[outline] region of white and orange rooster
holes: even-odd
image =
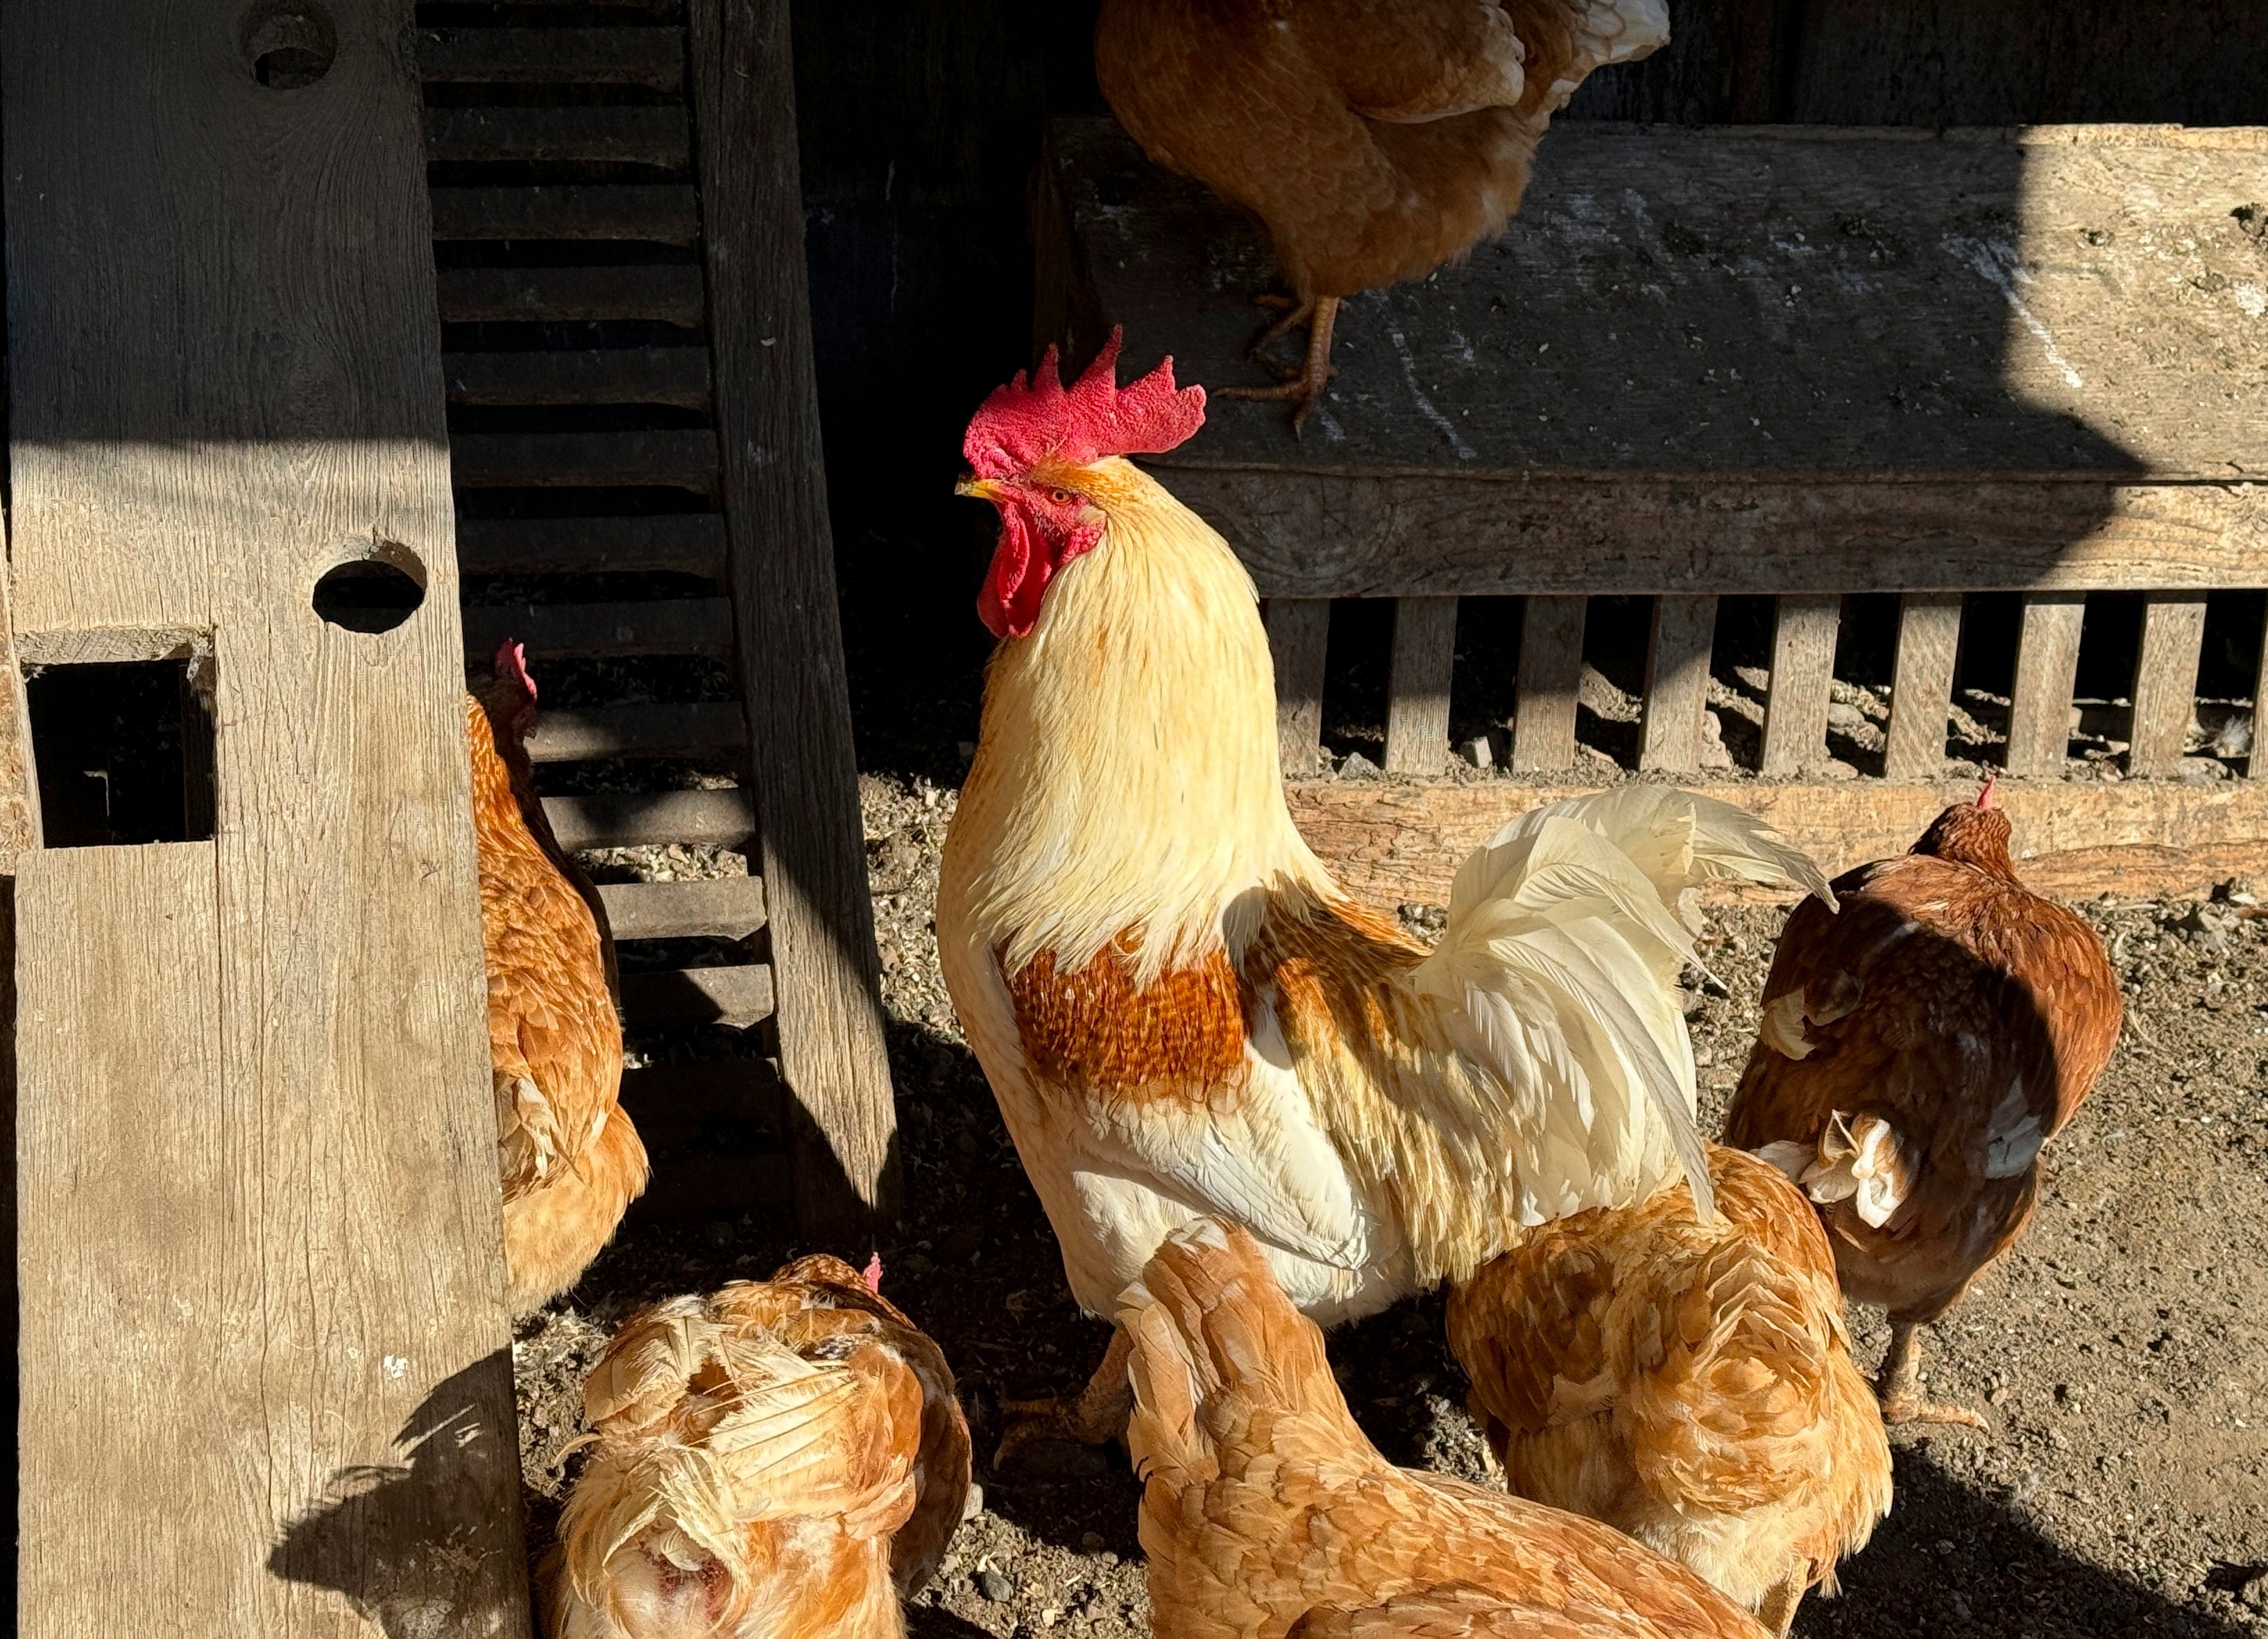
[[[1456,874],[1446,936],[1432,953],[1342,892],[1293,827],[1280,786],[1271,662],[1250,578],[1219,534],[1122,456],[1174,448],[1203,422],[1203,389],[1174,389],[1170,363],[1123,390],[1115,386],[1117,337],[1071,388],[1060,385],[1052,352],[1031,385],[1020,376],[987,399],[967,431],[968,493],[994,503],[1004,526],[978,608],[1001,642],[988,674],[980,744],[945,851],[937,918],[941,964],[960,1018],[1062,1246],[1071,1291],[1087,1312],[1104,1317],[1169,1231],[1210,1213],[1251,1230],[1296,1306],[1327,1326],[1475,1269],[1535,1224],[1642,1197],[1683,1166],[1705,1206],[1709,1177],[1692,1119],[1695,1070],[1675,987],[1697,925],[1687,890],[1712,877],[1826,886],[1812,864],[1738,809],[1639,783],[1534,811],[1506,826]],[[1123,1334],[1078,1405],[1012,1431],[1107,1439],[1124,1428]]]

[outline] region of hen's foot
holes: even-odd
[[[1885,1424],[1923,1422],[1984,1429],[1988,1425],[1981,1414],[1958,1404],[1928,1401],[1921,1396],[1918,1367],[1919,1324],[1893,1319],[1891,1338],[1875,1386]]]
[[[1885,1424],[1925,1423],[1962,1426],[1981,1430],[1988,1428],[1987,1421],[1981,1413],[1956,1403],[1931,1401],[1921,1398],[1916,1392],[1884,1397],[1881,1402],[1881,1412]]]
[[[993,1459],[996,1470],[1007,1466],[1018,1452],[1039,1444],[1059,1441],[1093,1448],[1124,1437],[1132,1408],[1132,1393],[1127,1371],[1131,1340],[1123,1330],[1115,1333],[1108,1352],[1086,1388],[1076,1396],[1002,1401],[1002,1409],[1015,1418],[1005,1431]]]
[[[1268,356],[1265,349],[1291,331],[1309,325],[1314,309],[1314,300],[1300,300],[1270,293],[1256,298],[1261,305],[1281,311],[1282,316],[1267,327],[1248,347],[1248,356],[1292,379],[1300,372]]]
[[[1316,298],[1307,319],[1309,339],[1304,366],[1273,387],[1224,387],[1212,390],[1212,397],[1262,401],[1288,401],[1296,405],[1292,424],[1296,435],[1302,430],[1305,419],[1315,401],[1322,396],[1334,371],[1330,362],[1332,334],[1339,298]],[[1264,362],[1274,367],[1274,361],[1263,358]]]

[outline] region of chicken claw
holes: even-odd
[[[1891,1341],[1875,1385],[1884,1423],[1935,1423],[1986,1429],[1987,1422],[1980,1413],[1956,1403],[1926,1401],[1919,1393],[1918,1355],[1919,1322],[1893,1320]]]
[[[1323,392],[1335,370],[1330,362],[1333,330],[1340,298],[1321,297],[1294,306],[1253,344],[1253,354],[1273,369],[1283,369],[1259,351],[1270,342],[1305,321],[1310,333],[1304,366],[1273,387],[1223,387],[1211,390],[1213,397],[1262,401],[1291,401],[1296,405],[1292,424],[1296,435],[1301,430],[1307,415]]]
[[[1108,1351],[1086,1387],[1076,1396],[1002,1401],[1002,1409],[1016,1417],[1004,1433],[992,1461],[996,1471],[1007,1466],[1017,1452],[1035,1442],[1062,1440],[1094,1447],[1123,1437],[1132,1411],[1132,1391],[1127,1371],[1132,1341],[1123,1329],[1115,1332]]]

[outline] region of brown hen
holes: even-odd
[[[596,890],[558,844],[537,797],[523,740],[534,716],[536,694],[519,643],[506,643],[497,652],[494,677],[466,702],[504,1220],[509,1305],[515,1314],[530,1312],[573,1284],[608,1241],[648,1178],[645,1149],[618,1101],[623,1041],[615,1003],[612,944]]]
[[[1322,1639],[1322,1635],[1517,1635],[1563,1639],[1679,1635],[1692,1639],[1752,1639],[1764,1632],[1750,1617],[1683,1566],[1594,1521],[1442,1476],[1398,1469],[1385,1461],[1355,1423],[1329,1372],[1320,1330],[1295,1310],[1276,1283],[1260,1247],[1246,1231],[1203,1218],[1172,1234],[1121,1301],[1120,1326],[1130,1338],[1136,1409],[1128,1440],[1145,1486],[1139,1518],[1155,1633],[1161,1639]]]
[[[1809,1202],[1771,1165],[1738,1150],[1712,1145],[1709,1161],[1717,1217],[1697,1223],[1690,1187],[1679,1181],[1631,1208],[1595,1209],[1549,1225],[1454,1289],[1447,1311],[1449,1343],[1472,1384],[1470,1403],[1515,1495],[1602,1520],[1684,1563],[1784,1635],[1810,1587],[1836,1591],[1836,1562],[1862,1547],[1891,1503],[1891,1453],[1872,1392],[1851,1360],[1834,1257]]]
[[[646,1309],[622,1324],[585,1383],[585,1411],[595,1446],[561,1518],[561,1547],[549,1571],[548,1631],[556,1639],[896,1639],[905,1632],[900,1601],[928,1582],[961,1518],[970,1476],[970,1442],[950,1371],[937,1345],[878,1292],[879,1262],[863,1277],[839,1260],[819,1254],[784,1266],[769,1283],[733,1282],[710,1297],[683,1297]]]
[[[1840,914],[1800,904],[1786,924],[1765,987],[1764,1023],[1729,1113],[1726,1142],[1760,1152],[1799,1182],[1822,1214],[1847,1295],[1887,1308],[1893,1334],[1877,1384],[1886,1420],[1984,1423],[1975,1411],[1920,1400],[1917,1329],[1937,1319],[2022,1231],[2035,1206],[2043,1146],[2070,1121],[2112,1055],[2123,1016],[2118,984],[2100,939],[2080,915],[2022,887],[2009,856],[2010,825],[1988,782],[1977,802],[1947,808],[1905,856],[1859,867],[1836,882]]]
[[[1218,389],[1221,396],[1293,400],[1296,427],[1329,379],[1332,328],[1340,299],[1366,289],[1422,276],[1501,232],[1525,192],[1531,158],[1550,120],[1594,69],[1644,56],[1669,38],[1663,0],[1104,0],[1098,20],[1094,52],[1101,86],[1121,121],[1155,161],[1194,176],[1265,226],[1295,301],[1261,344],[1304,322],[1310,331],[1305,365],[1277,389]]]

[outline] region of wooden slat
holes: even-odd
[[[690,1025],[713,1025],[742,1029],[772,1015],[775,1010],[773,974],[769,965],[753,965],[623,974],[622,980],[622,1009],[626,1024],[636,1028]]]
[[[2085,592],[2052,592],[2030,595],[2023,600],[2006,766],[2012,775],[2060,775],[2067,756],[2086,602]]]
[[[1385,769],[1393,774],[1429,775],[1439,773],[1447,756],[1452,677],[1458,600],[1453,598],[1397,599],[1389,679]]]
[[[1779,597],[1778,603],[1760,771],[1769,775],[1786,776],[1824,760],[1826,724],[1840,613],[1839,596],[1808,595]]]
[[[764,896],[761,878],[738,877],[701,880],[600,885],[599,891],[608,914],[612,935],[618,941],[703,937],[743,939],[763,926]]]
[[[783,998],[777,1029],[783,1069],[798,1106],[796,1182],[800,1232],[815,1242],[855,1246],[897,1213],[895,1111],[883,1026],[840,631],[814,367],[787,0],[688,0],[689,68],[700,151],[707,268],[716,296],[711,321],[740,668],[754,745],[753,776],[762,818],[762,873],[770,892],[770,946]]]
[[[461,519],[458,526],[458,555],[464,575],[562,574],[668,571],[722,580],[725,547],[722,516],[711,512],[653,516],[574,518]]]
[[[419,30],[416,45],[418,76],[427,83],[630,85],[666,92],[681,88],[684,36],[675,28],[446,27]]]
[[[1892,779],[1931,778],[1941,772],[1946,753],[1948,724],[1962,613],[1962,597],[1954,592],[1909,592],[1903,597],[1885,758],[1884,775]]]
[[[755,817],[746,792],[738,789],[553,796],[543,799],[544,811],[562,847],[571,850],[675,842],[743,849],[755,834]]]
[[[463,611],[466,651],[473,659],[487,659],[502,642],[515,639],[526,643],[533,664],[544,658],[675,654],[729,657],[733,638],[730,605],[723,599],[578,604],[468,605]]]
[[[563,352],[536,350],[451,354],[443,358],[448,399],[453,403],[495,406],[665,404],[696,410],[707,408],[711,388],[708,352],[703,348],[653,348]]]
[[[1579,596],[1528,598],[1523,614],[1511,760],[1514,772],[1561,772],[1573,766],[1576,749],[1576,710],[1587,599]]]
[[[2196,687],[2206,612],[2206,599],[2200,594],[2160,592],[2146,597],[2143,628],[2132,695],[2133,703],[2127,768],[2129,775],[2158,775],[2176,772],[2183,756],[2187,731],[2194,714]]]
[[[2264,622],[2251,699],[2252,742],[2246,765],[2248,777],[2259,777],[2268,771],[2268,622]]]
[[[524,743],[532,761],[539,764],[631,758],[737,759],[747,751],[747,737],[742,707],[736,702],[684,704],[644,704],[595,709],[542,709]]]
[[[437,275],[440,316],[444,323],[643,320],[695,329],[701,324],[704,310],[703,285],[698,268],[668,265],[517,268],[444,268]]]
[[[1638,765],[1644,769],[1683,773],[1699,768],[1718,600],[1713,597],[1662,597],[1655,600],[1649,650]]]
[[[1322,714],[1330,611],[1329,600],[1278,599],[1268,600],[1265,618],[1277,689],[1278,736],[1280,767],[1286,778],[1311,775],[1320,767]]]
[[[14,874],[18,856],[41,846],[42,830],[35,762],[23,671],[19,662],[5,576],[0,574],[0,879]],[[0,944],[0,987],[12,987],[13,948],[12,915],[0,906],[0,933],[5,933],[5,944]],[[0,1016],[0,1059],[6,1059],[5,1041],[15,1023],[12,999]],[[0,900],[6,900],[5,880],[0,880]],[[8,1072],[0,1066],[0,1081]]]
[[[698,239],[698,210],[693,188],[681,185],[569,185],[519,187],[436,187],[431,192],[433,238],[444,241],[528,240],[614,240],[689,246]]]
[[[689,139],[684,109],[674,107],[562,107],[511,106],[427,108],[425,115],[428,155],[436,163],[629,163],[681,171],[689,161]]]
[[[707,429],[659,431],[536,434],[457,434],[450,439],[453,476],[460,489],[515,488],[672,487],[713,494],[718,476],[717,436]]]

